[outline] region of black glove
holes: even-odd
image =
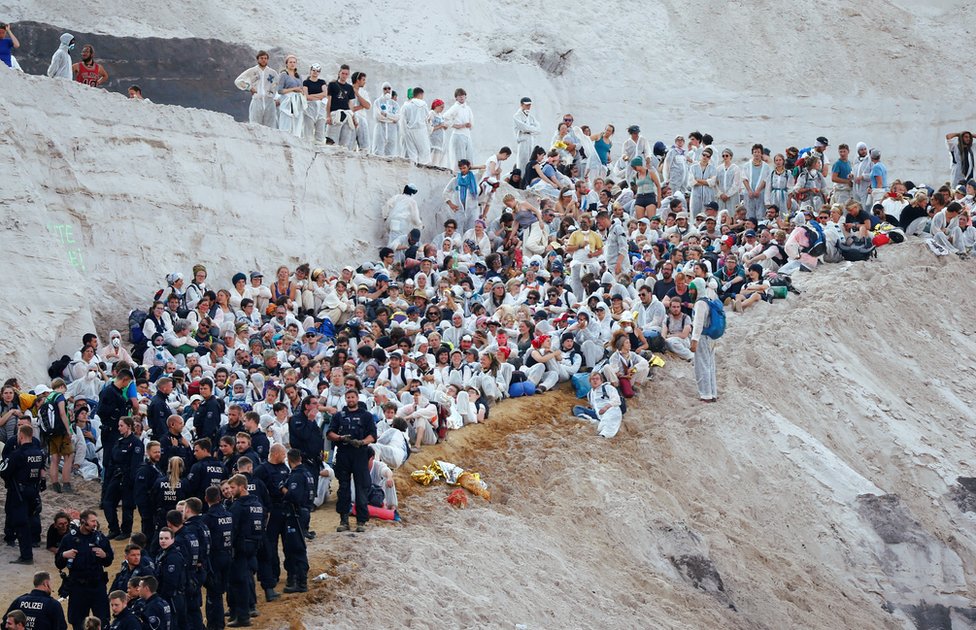
[[[364,444],[363,440],[355,439],[350,439],[348,443],[354,447],[359,448],[360,448],[364,446]]]

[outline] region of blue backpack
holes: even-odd
[[[709,320],[702,332],[704,335],[712,339],[718,339],[723,336],[726,328],[726,317],[723,304],[717,299],[701,298],[701,301],[705,301],[709,308]]]

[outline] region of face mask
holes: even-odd
[[[121,344],[120,339],[116,338],[112,340],[112,346],[116,348],[120,347]]]
[[[70,51],[74,50],[76,44],[72,43],[70,45],[69,43],[68,50]]]

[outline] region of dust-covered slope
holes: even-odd
[[[638,122],[650,138],[670,142],[674,135],[700,128],[713,134],[718,145],[730,146],[743,156],[754,141],[780,150],[789,145],[808,146],[822,134],[834,143],[864,141],[883,150],[893,175],[933,184],[948,178],[948,156],[942,139],[945,133],[967,127],[976,113],[976,107],[958,82],[969,73],[968,56],[956,52],[972,39],[967,29],[976,9],[958,0],[864,0],[855,5],[837,0],[808,4],[764,0],[722,3],[697,1],[555,3],[539,12],[516,0],[486,2],[368,3],[352,6],[327,5],[311,0],[298,0],[286,6],[258,6],[242,0],[208,3],[97,0],[75,5],[49,0],[28,3],[0,0],[0,15],[11,21],[34,20],[65,28],[123,37],[194,37],[297,53],[303,73],[311,62],[323,62],[326,76],[343,61],[369,74],[368,88],[375,99],[381,81],[390,80],[403,95],[408,87],[423,85],[428,97],[449,100],[456,86],[466,87],[475,113],[474,141],[479,157],[513,141],[511,117],[521,96],[530,95],[546,132],[538,140],[547,147],[561,112],[570,111],[596,131],[609,121],[620,130]],[[240,112],[246,111],[246,95],[241,95]]]
[[[0,214],[4,307],[0,313],[0,347],[7,375],[18,375],[31,385],[41,379],[52,355],[77,351],[82,334],[96,329],[107,337],[107,326],[124,327],[129,308],[145,308],[169,271],[188,273],[193,264],[204,262],[214,286],[227,287],[234,272],[258,269],[270,277],[280,263],[293,267],[302,261],[326,266],[333,273],[348,262],[375,258],[375,248],[386,235],[380,211],[384,202],[410,181],[417,185],[428,222],[425,236],[432,237],[438,224],[440,193],[449,174],[435,169],[413,167],[404,160],[366,158],[339,150],[315,153],[310,145],[276,131],[237,123],[227,116],[204,111],[142,103],[73,83],[0,72],[0,173]]]
[[[741,628],[968,628],[974,625],[974,560],[972,461],[976,343],[966,322],[976,303],[971,291],[972,261],[936,262],[918,242],[884,248],[877,262],[835,265],[798,281],[803,294],[730,317],[729,330],[718,346],[720,404],[703,406],[697,399],[690,365],[672,359],[627,414],[621,434],[609,441],[593,437],[593,428],[567,416],[572,397],[562,393],[503,405],[487,426],[463,429],[436,456],[482,472],[498,498],[459,512],[444,502],[449,489],[409,487],[406,527],[371,531],[366,540],[341,538],[325,553],[348,565],[312,601],[322,602],[305,617],[311,625],[355,618],[378,627],[484,627]],[[411,456],[408,468],[426,464],[435,453]]]

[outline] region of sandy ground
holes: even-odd
[[[306,594],[261,607],[260,628],[350,626],[353,618],[372,627],[480,627],[821,628],[964,628],[972,626],[976,551],[971,453],[975,435],[971,424],[976,368],[970,357],[976,348],[966,314],[976,306],[971,292],[948,292],[942,287],[967,286],[975,262],[935,260],[919,242],[885,247],[878,261],[834,265],[797,281],[803,294],[730,317],[729,331],[719,344],[720,404],[697,404],[690,365],[672,358],[627,414],[622,432],[612,441],[595,438],[592,427],[568,416],[574,397],[566,390],[496,406],[488,423],[453,433],[448,442],[412,456],[398,476],[403,523],[372,523],[365,534],[335,534],[334,502],[313,514],[312,574],[328,574]],[[408,479],[409,471],[439,458],[482,473],[494,493],[491,504],[473,497],[467,510],[450,507],[446,485],[419,486]],[[4,597],[23,591],[30,572],[0,568]]]

